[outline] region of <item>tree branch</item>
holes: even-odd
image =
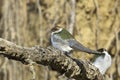
[[[103,77],[100,73],[98,69],[91,64],[91,63],[87,61],[79,60],[68,57],[61,52],[57,50],[52,47],[48,46],[50,47],[45,48],[38,46],[32,47],[30,48],[19,46],[15,44],[4,39],[0,38],[0,55],[3,55],[9,58],[9,59],[13,59],[21,62],[25,64],[28,63],[29,63],[27,59],[29,59],[37,63],[37,64],[41,64],[47,66],[49,66],[54,70],[62,74],[63,74],[69,78],[73,78],[77,80],[81,79],[82,80],[102,80],[103,78]]]

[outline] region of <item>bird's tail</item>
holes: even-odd
[[[76,50],[82,51],[90,54],[94,54],[101,55],[103,53],[96,50],[92,50],[84,46],[78,42],[73,39],[70,40],[69,41],[70,47],[74,48]]]

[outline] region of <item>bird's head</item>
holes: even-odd
[[[62,39],[65,40],[69,39],[73,39],[74,38],[72,34],[69,33],[66,29],[59,26],[55,26],[55,27],[51,29],[51,36],[56,34],[58,36]]]
[[[105,48],[101,48],[96,51],[98,51],[102,53],[103,54],[100,54],[104,56],[107,51]]]
[[[64,29],[59,26],[56,26],[51,29],[51,33],[58,33],[62,31]]]

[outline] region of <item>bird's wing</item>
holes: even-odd
[[[73,48],[74,49],[78,50],[92,54],[96,54],[101,55],[102,53],[98,51],[92,50],[84,46],[80,43],[74,39],[70,39],[69,41],[68,39],[69,45],[69,46]]]

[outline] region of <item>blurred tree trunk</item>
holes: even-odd
[[[58,24],[65,28],[66,28],[74,35],[76,39],[86,46],[87,46],[94,49],[103,47],[108,49],[108,50],[112,56],[113,60],[113,63],[111,67],[107,72],[105,76],[106,80],[119,80],[120,78],[120,47],[120,0],[103,0],[105,1],[99,0],[48,0],[0,0],[0,37],[4,38],[13,42],[19,45],[26,46],[31,46],[40,45],[45,47],[45,46],[49,45],[49,38],[50,34],[49,32],[52,27],[56,24]],[[28,80],[32,79],[32,73],[31,73],[28,65],[23,65],[22,63],[12,60],[8,60],[8,59],[1,56],[0,57],[0,80]],[[56,73],[52,71],[46,71],[46,69],[44,66],[36,65],[35,64],[36,80],[58,80],[57,76],[56,78]],[[93,55],[85,54],[80,53],[82,52],[75,52],[74,56],[78,58],[85,58],[89,59],[93,58]]]
[[[39,41],[36,40],[39,39],[39,36],[35,36],[37,35],[33,33],[36,33],[35,28],[36,27],[29,28],[31,27],[27,26],[27,7],[26,3],[27,4],[26,0],[3,0],[2,3],[3,1],[2,11],[2,15],[3,15],[1,19],[1,27],[0,25],[1,33],[1,37],[13,42],[19,45],[26,46],[32,46],[36,44],[40,45],[39,44]],[[30,71],[29,66],[25,65],[24,65],[21,63],[13,60],[9,60],[6,58],[0,56],[0,80],[28,80],[32,79],[32,73]],[[36,80],[43,80],[44,76],[43,76],[45,72],[44,68],[40,70],[40,67],[36,66],[35,65],[36,74],[37,74],[36,76]],[[37,31],[38,33],[40,32],[38,31]],[[33,32],[32,30],[33,28]],[[40,74],[41,73],[43,74]]]

